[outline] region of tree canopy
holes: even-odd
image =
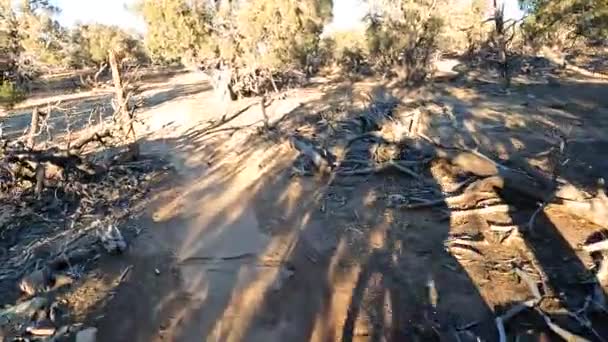
[[[107,62],[110,50],[114,51],[123,59],[134,61],[142,61],[146,59],[146,54],[139,39],[119,27],[99,24],[92,24],[90,25],[79,25],[72,29],[69,34],[67,47],[69,51],[68,58],[68,62],[70,66],[80,67],[93,65],[98,66]]]
[[[544,38],[549,37],[557,30],[566,30],[571,39],[576,36],[587,38],[594,41],[605,41],[608,37],[608,0],[562,0],[558,1],[546,0],[521,0],[520,2],[524,10],[530,14],[526,27],[533,38]]]

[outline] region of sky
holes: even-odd
[[[326,32],[356,29],[362,27],[362,19],[368,11],[368,8],[364,1],[360,0],[333,0],[334,9],[333,10],[333,20],[330,27],[326,28]],[[521,18],[523,14],[519,7],[518,0],[503,0],[505,4],[505,17],[517,19]]]
[[[85,23],[97,22],[112,25],[117,25],[127,29],[134,29],[140,32],[145,31],[145,26],[143,21],[135,15],[129,11],[126,7],[134,2],[134,0],[51,0],[52,3],[61,9],[61,13],[59,16],[59,21],[66,26],[71,26],[78,22]]]
[[[70,26],[78,22],[86,23],[97,22],[105,24],[117,25],[129,29],[133,29],[139,32],[145,32],[145,26],[142,20],[128,10],[127,6],[133,3],[136,0],[51,0],[51,2],[58,6],[62,11],[59,17],[60,22],[65,25]],[[326,31],[330,32],[336,30],[351,30],[362,26],[361,20],[367,11],[367,7],[362,0],[334,0],[334,16],[333,21],[330,26]],[[517,0],[505,0],[505,13],[507,17],[518,17],[522,15],[517,4]]]

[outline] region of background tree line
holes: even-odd
[[[264,93],[316,72],[320,67],[332,65],[341,67],[349,72],[376,72],[386,75],[396,74],[411,82],[423,81],[431,70],[432,60],[442,53],[473,53],[485,47],[506,47],[515,36],[521,46],[539,46],[579,42],[603,45],[608,37],[608,0],[520,0],[527,17],[523,21],[507,20],[501,24],[496,18],[503,0],[361,0],[368,2],[369,13],[364,19],[366,29],[352,32],[325,32],[332,18],[332,0],[140,0],[132,7],[146,22],[146,32],[142,35],[111,26],[98,24],[63,27],[56,19],[59,10],[46,0],[0,0],[0,93],[4,102],[13,101],[30,78],[56,69],[101,68],[107,61],[109,50],[114,50],[122,60],[134,63],[179,63],[189,67],[211,71],[216,77],[216,85],[229,87],[233,96]],[[496,35],[499,24],[506,31]]]

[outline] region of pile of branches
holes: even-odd
[[[393,101],[381,101],[370,98],[370,103],[365,113],[356,118],[349,118],[329,125],[334,137],[346,136],[340,157],[320,144],[299,134],[291,135],[291,145],[302,154],[293,172],[298,175],[311,175],[317,173],[331,174],[337,176],[350,176],[370,174],[394,170],[413,178],[436,193],[436,199],[407,199],[401,207],[411,209],[444,205],[452,209],[482,209],[486,212],[509,212],[515,209],[502,202],[501,194],[505,192],[519,197],[523,203],[539,203],[538,208],[527,225],[532,226],[538,213],[549,205],[559,205],[560,209],[599,225],[604,225],[608,220],[608,198],[605,193],[603,180],[599,180],[595,194],[590,194],[559,177],[559,165],[565,163],[563,154],[567,141],[562,139],[559,146],[555,146],[551,149],[558,159],[552,175],[530,166],[526,161],[517,159],[506,162],[494,160],[476,149],[459,146],[443,146],[441,142],[426,135],[425,112],[419,108],[401,108]],[[475,180],[457,184],[448,191],[437,191],[437,181],[427,176],[432,164],[438,162],[448,165],[454,179]],[[496,205],[489,209],[483,200],[489,200]],[[452,215],[465,215],[465,212],[452,211]],[[322,136],[316,132],[314,136]]]
[[[21,137],[0,139],[0,272],[0,288],[5,304],[17,299],[19,292],[29,297],[53,290],[59,283],[58,279],[78,279],[91,261],[104,252],[116,253],[125,250],[126,241],[123,235],[126,231],[117,227],[144,209],[147,191],[169,171],[166,163],[156,159],[144,158],[140,154],[133,126],[135,109],[130,105],[131,92],[127,91],[127,82],[123,82],[115,59],[110,58],[116,92],[113,101],[115,112],[111,119],[94,124],[89,120],[90,126],[80,132],[72,132],[68,114],[65,135],[50,134],[49,118],[57,113],[58,104],[47,107],[46,111],[34,107],[29,128]],[[4,315],[0,313],[0,329],[4,329]]]

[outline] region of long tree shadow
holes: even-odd
[[[446,250],[446,242],[450,237],[450,223],[440,219],[449,211],[445,205],[430,211],[408,212],[387,206],[386,202],[390,194],[424,194],[433,181],[421,182],[399,173],[388,173],[357,176],[334,176],[296,180],[306,186],[319,189],[314,202],[308,202],[293,216],[274,224],[278,234],[283,230],[288,230],[284,234],[295,234],[294,243],[284,261],[296,273],[279,289],[267,288],[255,316],[242,340],[262,340],[263,336],[272,336],[274,340],[325,341],[340,339],[347,341],[359,338],[375,340],[438,340],[444,338],[453,339],[459,327],[471,322],[484,321],[476,328],[482,335],[490,336],[493,329],[491,314],[475,284],[460,265],[457,259]],[[300,111],[294,118],[296,125],[287,118],[280,123],[279,131],[288,132],[297,128],[325,148],[348,146],[342,153],[345,160],[354,159],[374,163],[369,142],[346,144],[348,137],[334,127],[344,127],[357,121],[356,117],[364,112],[353,107],[345,117],[332,124],[313,125],[312,131],[307,134],[306,125],[324,118],[314,114],[304,117]],[[269,202],[264,197],[257,203],[263,203],[258,211],[282,212],[283,202]],[[328,93],[319,103],[331,103],[347,89],[337,87],[338,93]],[[263,188],[277,188],[277,182],[271,179]],[[422,168],[416,172],[429,177],[429,169]],[[407,155],[407,147],[401,146],[400,154]],[[231,334],[227,333],[219,340],[230,340]],[[418,153],[410,150],[413,158]],[[294,223],[297,231],[293,232]]]
[[[532,170],[535,177],[546,177],[541,183],[552,184],[551,169],[546,167],[544,173],[532,162],[538,162],[534,155],[544,155],[553,168],[558,168],[559,180],[591,190],[598,179],[605,177],[605,162],[593,152],[606,144],[601,140],[607,138],[592,127],[585,128],[585,122],[591,122],[599,128],[605,126],[601,115],[607,107],[605,102],[592,94],[606,93],[606,86],[601,84],[565,81],[558,89],[550,86],[532,85],[520,85],[514,97],[522,95],[524,107],[530,107],[526,94],[536,94],[539,99],[528,110],[540,115],[536,118],[526,120],[517,126],[512,125],[503,134],[492,127],[506,128],[505,121],[515,118],[500,118],[480,117],[477,113],[459,112],[460,120],[469,121],[467,128],[460,137],[449,137],[453,144],[460,142],[472,142],[477,149],[501,156],[495,160],[514,169]],[[584,243],[597,227],[555,210],[537,210],[541,204],[524,194],[508,189],[499,191],[502,200],[515,210],[509,213],[510,222],[517,226],[522,239],[514,247],[521,252],[520,260],[529,263],[533,274],[538,274],[538,286],[545,295],[547,310],[553,313],[550,317],[563,327],[575,333],[595,340],[608,333],[604,330],[606,315],[587,312],[582,314],[592,316],[592,326],[598,333],[593,333],[590,328],[572,315],[585,306],[585,301],[598,296],[599,283],[592,271],[593,267],[589,256],[575,250],[576,246]],[[475,99],[485,106],[489,103],[508,113],[515,106],[491,96],[480,96]],[[448,93],[447,99],[457,107],[466,108],[471,106]],[[526,316],[511,327],[515,331],[521,331],[532,317]],[[530,132],[552,132],[554,136],[545,138],[540,134],[518,140],[513,137],[523,137]],[[546,188],[545,199],[552,200],[558,183]],[[550,309],[551,305],[560,307],[568,311],[565,315]],[[562,154],[558,153],[560,141],[566,141],[566,149]],[[552,334],[540,320],[539,330]],[[600,296],[602,301],[605,295],[602,290]],[[536,153],[540,150],[553,153]],[[579,228],[572,228],[573,223]],[[577,140],[584,137],[582,142]],[[533,122],[538,118],[540,122]]]
[[[493,318],[513,305],[530,298],[528,286],[513,275],[515,265],[538,279],[547,299],[570,310],[578,309],[589,291],[588,269],[572,246],[580,237],[564,236],[562,227],[571,223],[571,219],[557,220],[555,215],[538,214],[533,231],[523,229],[537,205],[518,194],[499,192],[500,199],[518,209],[497,217],[472,215],[463,220],[444,200],[445,182],[440,173],[441,165],[421,162],[411,169],[421,178],[413,178],[396,170],[374,173],[330,174],[302,177],[292,170],[307,165],[287,147],[286,139],[296,133],[339,156],[338,160],[357,159],[357,163],[375,163],[379,151],[396,144],[372,139],[348,143],[354,136],[345,133],[350,129],[356,134],[367,133],[359,116],[367,111],[352,104],[357,85],[350,84],[326,88],[323,96],[287,114],[271,131],[253,128],[230,154],[216,152],[222,148],[220,140],[211,140],[204,126],[166,144],[178,146],[171,157],[190,156],[198,160],[180,163],[192,177],[185,177],[173,198],[163,198],[154,210],[160,221],[160,240],[179,249],[167,252],[162,261],[170,265],[156,276],[154,270],[159,260],[144,253],[138,286],[107,305],[132,312],[145,323],[121,322],[120,329],[129,340],[151,341],[161,336],[170,340],[318,341],[339,340],[475,340],[477,335],[486,340],[498,340]],[[509,139],[510,135],[527,134],[530,126],[505,124],[504,117],[477,117],[465,110],[454,114],[462,133],[453,142],[474,142],[483,152],[499,150],[515,162],[520,161],[521,146]],[[507,325],[508,336],[523,334],[532,327],[536,335],[549,330],[532,312],[519,316]],[[398,160],[425,161],[425,152],[409,141],[397,145]],[[440,199],[442,203],[434,208],[413,211],[398,208],[404,198]],[[497,237],[487,226],[497,222],[521,226],[521,239]],[[554,314],[558,324],[582,335],[593,337],[565,315]],[[244,254],[219,254],[228,243],[256,246]],[[469,108],[471,104],[443,92],[434,92],[434,99]],[[106,318],[98,326],[110,337],[118,326],[117,319]],[[477,105],[499,105],[499,100],[478,93]],[[239,231],[245,226],[261,231],[266,238],[252,237]],[[494,125],[509,126],[509,130],[491,140],[487,135],[496,133]],[[125,304],[130,301],[146,303],[139,312]],[[153,278],[163,279],[159,288],[144,285]],[[358,171],[356,163],[339,165]],[[452,181],[460,182],[469,175],[463,174]],[[541,151],[547,145],[530,147]],[[341,107],[328,109],[327,103]],[[510,165],[510,159],[500,161]]]

